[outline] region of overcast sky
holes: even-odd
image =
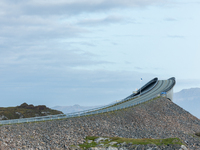
[[[176,77],[177,83],[174,90],[176,93],[182,89],[194,87],[200,87],[200,72],[199,68],[200,60],[200,37],[199,33],[200,21],[200,0],[87,0],[0,0],[0,107],[16,106],[24,102],[36,105],[46,105],[50,107],[58,105],[62,106],[78,104],[87,106],[107,104],[116,100],[119,100],[131,94],[134,90],[155,77],[162,79],[167,79],[171,77]],[[140,84],[140,78],[144,79]]]

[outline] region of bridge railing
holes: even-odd
[[[50,120],[63,119],[78,117],[82,116],[86,116],[96,114],[104,113],[118,110],[123,109],[137,105],[153,99],[157,97],[158,96],[155,96],[150,98],[142,100],[139,102],[132,103],[130,104],[126,104],[122,106],[108,107],[107,108],[103,107],[101,107],[106,109],[97,109],[99,110],[94,109],[88,110],[77,112],[65,114],[53,115],[44,116],[38,117],[26,118],[18,119],[6,120],[2,120],[0,121],[0,125],[6,124],[10,124],[25,123],[33,122],[44,121]]]
[[[130,104],[130,103],[124,103],[124,102],[131,100],[134,98],[138,97],[139,96],[128,97],[120,101],[113,104],[105,105],[104,106],[91,109],[83,111],[71,113],[66,114],[52,115],[39,117],[27,118],[18,119],[6,120],[2,120],[0,121],[0,125],[5,124],[10,124],[30,122],[34,122],[50,120],[61,119],[68,118],[72,118],[77,117],[90,115],[102,113],[118,110],[134,106],[150,100],[157,97],[159,95],[154,95],[156,96],[146,99],[144,99],[138,102],[134,102]],[[172,88],[173,88],[174,84],[175,84],[175,78],[171,78],[174,82],[173,86],[169,87]],[[123,106],[117,105],[123,102],[124,104]],[[155,86],[157,83],[156,81],[156,83]]]

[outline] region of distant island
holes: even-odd
[[[45,106],[46,105],[41,105],[35,106],[31,104],[29,105],[26,103],[24,103],[19,106],[13,107],[0,107],[0,120],[16,119],[25,118],[36,117],[41,116],[54,115],[59,114],[63,114],[62,112],[57,110],[51,109]]]

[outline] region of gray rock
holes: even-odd
[[[181,148],[178,150],[188,150],[185,145],[181,145]]]
[[[92,147],[87,150],[106,150],[106,148],[96,147]]]
[[[102,143],[97,146],[102,147],[105,145]]]
[[[113,145],[118,143],[114,141],[112,142],[110,142],[109,145]]]
[[[119,144],[122,145],[122,146],[127,144],[125,143],[127,142],[124,142]]]
[[[118,148],[109,146],[109,147],[105,149],[107,150],[118,150]]]
[[[119,150],[128,150],[128,149],[124,147],[120,147],[122,148],[119,148]]]
[[[91,143],[93,142],[93,140],[89,140],[86,142]]]
[[[109,138],[98,137],[100,138],[95,139],[94,142],[99,143],[99,142],[107,140]]]

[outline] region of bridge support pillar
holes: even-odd
[[[172,101],[173,101],[173,87],[172,89],[168,91],[166,97]]]

